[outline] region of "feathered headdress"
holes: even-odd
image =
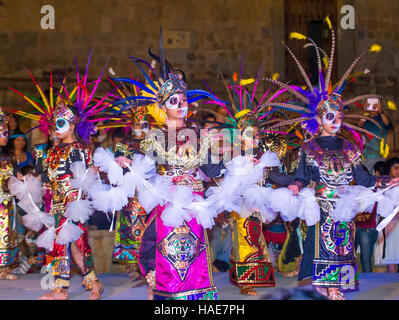
[[[24,94],[11,87],[9,88],[16,93],[29,103],[29,104],[34,110],[25,112],[21,110],[11,108],[7,109],[12,113],[25,118],[35,121],[38,125],[29,130],[28,132],[38,129],[48,136],[49,133],[49,128],[53,123],[53,119],[55,107],[61,98],[61,94],[63,93],[66,77],[60,80],[62,84],[58,93],[54,94],[53,70],[50,71],[50,81],[48,86],[45,91],[38,80],[37,81],[31,71],[27,70],[39,94],[40,98],[38,98],[28,94]],[[76,92],[76,88],[71,93],[71,98],[73,99]]]
[[[49,126],[54,124],[54,120],[61,117],[75,124],[77,133],[85,142],[89,142],[90,135],[95,132],[95,123],[105,119],[97,119],[100,114],[108,105],[104,102],[108,96],[108,92],[102,99],[97,99],[94,95],[101,80],[104,68],[99,76],[94,82],[88,83],[88,70],[91,57],[91,52],[86,66],[85,75],[81,78],[79,72],[78,64],[75,58],[76,68],[76,81],[72,81],[72,88],[67,89],[67,78],[60,79],[61,85],[61,89],[54,96],[54,91],[53,72],[50,73],[49,96],[46,96],[44,90],[36,80],[30,71],[28,71],[40,95],[41,100],[32,96],[23,94],[13,88],[9,88],[22,97],[34,107],[36,111],[30,112],[26,112],[19,110],[10,110],[16,114],[31,119],[38,122],[38,126],[28,130],[31,131],[37,128],[48,134]],[[89,88],[93,85],[92,89]]]
[[[149,50],[150,56],[160,63],[160,73],[158,74],[149,63],[141,59],[129,56],[135,63],[145,78],[146,83],[142,83],[133,79],[125,78],[114,78],[111,80],[131,84],[138,88],[139,93],[113,102],[113,106],[121,105],[120,111],[133,107],[129,102],[136,101],[141,102],[140,105],[145,104],[149,115],[155,120],[157,124],[161,126],[165,124],[167,120],[166,114],[160,107],[171,95],[177,92],[182,92],[187,94],[187,100],[189,104],[204,98],[216,99],[216,97],[206,91],[197,89],[195,90],[187,90],[187,86],[185,82],[185,76],[183,72],[178,70],[174,70],[171,64],[166,60],[163,46],[162,33],[162,28],[160,31],[160,39],[159,43],[160,49],[160,56],[156,55]],[[153,80],[149,74],[141,66],[144,65],[150,69],[156,80]]]
[[[287,125],[291,125],[297,123],[301,123],[303,128],[313,136],[318,132],[319,126],[316,117],[322,115],[330,110],[345,110],[357,102],[372,97],[387,100],[390,109],[395,109],[395,105],[392,101],[388,101],[385,97],[377,94],[368,94],[359,96],[346,100],[341,100],[341,96],[347,81],[351,79],[356,75],[351,74],[358,61],[368,52],[363,53],[358,57],[354,61],[341,78],[333,87],[331,83],[331,77],[334,60],[335,50],[335,33],[328,15],[325,20],[331,32],[332,40],[331,50],[329,58],[322,49],[317,46],[313,40],[306,36],[296,32],[290,34],[290,39],[305,40],[309,41],[306,46],[314,47],[317,59],[318,77],[318,84],[315,88],[311,83],[304,69],[294,54],[284,42],[284,45],[294,60],[306,84],[307,87],[291,86],[274,79],[264,78],[261,79],[273,83],[294,96],[294,100],[288,103],[277,103],[273,102],[265,104],[268,106],[273,106],[296,112],[302,114],[298,117],[276,123],[268,122],[268,128],[273,129]],[[363,128],[359,127],[355,124],[348,121],[363,119],[373,122],[383,132],[381,125],[371,118],[361,115],[354,114],[350,115],[346,115],[343,125],[355,135],[357,131],[368,134],[382,141],[384,145],[384,135],[379,136],[374,134]],[[380,52],[381,48],[378,44],[374,44],[370,47],[369,52]],[[325,68],[323,68],[322,61],[324,61]]]

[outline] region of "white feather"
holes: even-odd
[[[123,177],[122,185],[121,186],[125,191],[127,193],[128,197],[134,197],[136,194],[136,190],[138,186],[138,185],[142,184],[141,179],[141,178],[134,173],[132,172],[127,172]]]
[[[38,238],[37,241],[37,246],[41,248],[44,248],[51,252],[53,250],[55,235],[55,230],[54,228],[50,228],[42,233]]]
[[[70,182],[72,187],[77,189],[81,189],[85,192],[88,193],[91,189],[93,185],[94,184],[98,182],[98,175],[93,168],[86,168],[86,164],[82,161],[77,161],[72,163],[70,168],[73,174],[73,177]]]
[[[188,207],[188,208],[197,221],[197,223],[201,225],[203,228],[207,229],[211,229],[214,225],[215,224],[214,217],[217,216],[216,212],[212,206],[209,205],[211,204],[202,198],[202,197],[197,195],[195,198],[195,201],[191,203]]]
[[[34,204],[33,204],[31,200],[26,200],[26,198],[24,198],[24,200],[18,202],[18,206],[22,208],[27,214],[21,217],[25,226],[29,229],[37,232],[41,230],[43,226],[43,217],[46,213],[40,211],[40,209]]]
[[[286,221],[291,221],[295,219],[297,215],[296,214],[296,210],[298,206],[298,200],[289,189],[285,188],[280,188],[276,189],[273,189],[268,197],[269,201],[270,208],[275,212],[279,212],[282,218]]]
[[[271,188],[267,188],[256,185],[249,186],[244,192],[243,195],[246,207],[254,209],[259,210],[260,213],[264,222],[272,222],[276,218],[278,214],[270,208],[269,201],[269,197],[273,189]],[[245,215],[245,209],[243,214]],[[241,217],[243,215],[240,213]]]
[[[119,186],[123,184],[123,171],[122,167],[116,162],[114,161],[109,165],[109,169],[107,173],[108,181],[109,179],[110,184]]]
[[[369,206],[369,203],[366,201],[361,201],[365,203],[360,204],[357,200],[359,194],[367,192],[365,187],[357,185],[355,186],[343,185],[336,189],[337,196],[340,198],[336,202],[335,207],[331,214],[331,215],[335,221],[349,222],[360,212],[359,209],[360,205],[362,207]]]
[[[219,187],[209,187],[206,192],[207,200],[210,204],[211,203],[217,213],[220,213],[224,211],[230,211],[240,212],[243,205],[243,199],[238,192],[224,188],[220,189]]]
[[[56,243],[62,245],[66,245],[70,243],[79,239],[83,232],[83,230],[69,220],[66,220],[63,224],[58,234],[56,241]]]
[[[265,206],[261,208],[260,207],[260,212],[262,219],[264,223],[270,223],[276,219],[278,215],[279,214],[271,209],[271,208]]]
[[[144,189],[139,192],[137,197],[138,201],[147,213],[150,213],[154,208],[160,204],[160,199],[159,199],[152,194],[152,193],[145,189]]]
[[[103,188],[98,190],[92,190],[91,197],[92,195],[92,205],[95,209],[106,213],[111,212],[115,212],[121,210],[124,206],[128,204],[128,197],[126,193],[122,188],[118,187],[112,187],[104,185],[107,189]]]
[[[375,202],[377,202],[383,199],[385,197],[382,195],[372,191],[373,190],[365,188],[367,189],[364,190],[359,192],[356,198],[356,199],[358,203],[358,212],[370,212],[372,211],[375,204]]]
[[[278,153],[267,151],[261,156],[259,164],[264,168],[267,167],[280,167],[281,163],[277,154]]]
[[[169,179],[163,176],[157,175],[152,177],[149,181],[145,180],[142,181],[142,187],[138,190],[137,194],[140,205],[144,208],[147,213],[151,212],[157,205],[164,206],[168,198],[169,200],[175,186]]]
[[[315,193],[314,189],[308,188],[303,188],[297,195],[298,199],[298,203],[297,214],[298,217],[306,222],[307,226],[312,226],[316,224],[320,219],[320,208],[316,200]]]
[[[249,160],[243,156],[237,156],[232,159],[230,163],[226,164],[225,166],[227,170],[225,174],[225,176],[231,175],[236,176],[240,176],[241,178],[247,175],[253,166],[253,165],[250,160]]]
[[[21,201],[23,200],[28,201],[29,197],[28,194],[30,194],[35,204],[40,205],[42,200],[42,192],[40,179],[31,175],[25,177],[25,181],[22,181],[13,176],[10,177],[8,183],[8,187],[10,191],[17,199]]]
[[[108,150],[101,147],[100,147],[98,148],[97,148],[93,155],[93,161],[95,166],[99,167],[102,172],[108,173],[109,170],[112,163],[114,162],[115,158],[113,154]]]
[[[190,210],[186,209],[192,203],[193,199],[193,193],[192,189],[186,186],[180,185],[176,185],[175,189],[171,195],[171,202],[167,203],[166,207],[162,213],[161,218],[166,226],[175,227],[181,226],[184,220],[188,222],[192,219],[190,212]]]
[[[43,225],[40,215],[36,212],[31,212],[23,216],[22,215],[23,224],[29,229],[38,232],[42,229]]]
[[[41,221],[46,227],[47,228],[51,228],[55,226],[55,220],[53,216],[46,213],[42,211],[39,213]]]
[[[258,185],[250,185],[245,191],[244,189],[243,195],[246,206],[250,208],[260,209],[262,207],[268,205],[268,199],[273,189],[272,188],[268,188],[262,187]]]
[[[359,212],[358,209],[357,201],[355,201],[355,195],[349,194],[343,194],[336,203],[334,210],[331,213],[331,215],[335,221],[348,222],[352,220],[356,215]]]
[[[91,186],[91,187],[88,191],[88,195],[90,199],[94,199],[92,198],[97,197],[99,192],[102,191],[106,191],[110,189],[110,186],[104,183],[99,179]]]
[[[149,179],[155,175],[156,175],[156,169],[154,160],[147,156],[144,156],[140,154],[134,154],[132,166],[129,169],[130,171],[124,175],[123,180],[122,187],[127,193],[129,197],[134,197],[137,189],[141,190],[141,189],[145,188],[145,181],[143,180]]]
[[[65,213],[64,216],[70,219],[75,222],[85,223],[94,212],[95,211],[91,204],[92,203],[88,200],[83,200],[79,199],[81,200],[76,200],[69,203],[66,207]]]
[[[378,202],[377,209],[377,214],[378,214],[385,218],[390,215],[396,206],[395,207],[395,202],[388,197],[384,197],[384,199],[383,200]]]
[[[389,198],[396,204],[394,205],[399,205],[399,187],[394,187],[388,190],[384,193],[384,196]]]
[[[136,174],[137,175],[144,179],[148,179],[152,177],[152,176],[156,174],[156,170],[155,161],[151,158],[137,153],[133,155],[133,159],[131,168]]]

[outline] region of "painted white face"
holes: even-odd
[[[337,111],[331,110],[324,114],[322,118],[322,123],[324,126],[328,126],[331,132],[335,134],[339,131],[342,124],[342,113]]]
[[[68,131],[70,127],[69,121],[63,118],[57,118],[56,121],[56,127],[55,132],[59,134],[62,134]]]
[[[149,130],[149,125],[148,121],[140,121],[140,124],[141,128],[134,128],[133,131],[134,132],[136,136],[140,136],[142,133],[147,134]]]
[[[171,95],[165,103],[166,107],[170,109],[175,109],[179,108],[180,103],[180,99],[179,94],[175,93],[176,94]]]
[[[188,106],[186,93],[178,92],[173,94],[168,98],[164,104],[167,113],[168,119],[182,119],[186,117],[188,113]]]

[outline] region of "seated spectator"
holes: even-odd
[[[10,153],[17,164],[19,169],[21,169],[26,166],[34,166],[34,158],[31,152],[28,152],[27,147],[27,136],[20,132],[17,132],[11,135],[7,145],[6,150]]]

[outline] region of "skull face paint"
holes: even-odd
[[[140,136],[142,133],[147,134],[149,130],[149,125],[148,121],[140,121],[140,124],[141,128],[133,128],[133,131],[136,136]]]
[[[165,102],[165,106],[170,109],[175,109],[179,108],[180,104],[180,99],[181,101],[179,94],[175,93],[176,94],[171,95],[167,101]]]
[[[342,112],[337,111],[333,110],[330,110],[324,114],[322,118],[322,122],[323,126],[328,126],[331,132],[331,133],[336,134],[340,129],[342,122]]]
[[[57,118],[56,121],[56,127],[55,132],[59,134],[60,134],[64,133],[68,131],[70,127],[69,121],[63,118]]]
[[[166,101],[164,105],[165,106],[167,110],[167,114],[168,118],[177,119],[181,119],[186,117],[188,113],[188,111],[187,96],[184,94],[186,93],[179,92],[172,94]]]
[[[8,137],[8,128],[6,127],[2,128],[1,127],[0,134],[0,138],[4,138],[7,139]]]

